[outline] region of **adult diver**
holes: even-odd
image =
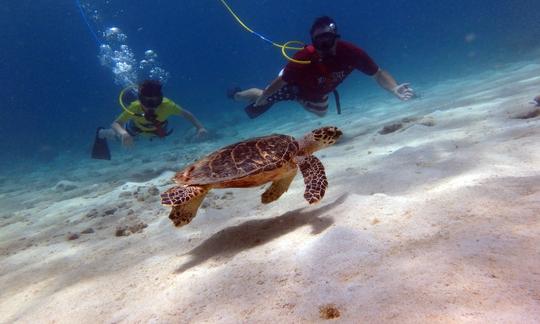
[[[364,50],[349,42],[341,40],[336,23],[333,19],[327,16],[322,16],[315,20],[310,30],[312,45],[308,45],[294,55],[294,59],[285,66],[274,81],[263,90],[258,88],[252,88],[243,91],[239,88],[229,89],[227,96],[237,101],[246,101],[251,103],[244,109],[250,118],[256,118],[265,112],[276,102],[287,100],[297,101],[308,111],[322,117],[326,114],[328,107],[328,97],[347,76],[355,69],[373,77],[380,86],[394,95],[399,99],[405,101],[415,97],[413,90],[408,83],[398,84],[394,78],[386,71],[380,68]]]

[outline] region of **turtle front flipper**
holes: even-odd
[[[292,170],[286,176],[274,181],[268,189],[263,193],[261,197],[261,201],[264,205],[272,202],[278,199],[281,195],[287,191],[292,181],[296,175],[297,171],[296,167]]]
[[[163,205],[172,207],[169,217],[173,222],[176,227],[180,227],[189,223],[196,215],[198,209],[204,198],[210,189],[202,186],[183,186],[181,187],[174,187],[161,194],[161,202]]]
[[[304,178],[304,182],[306,186],[304,197],[308,202],[310,204],[316,203],[322,199],[324,195],[328,185],[328,183],[323,164],[321,162],[318,158],[312,155],[310,155],[305,157],[301,157],[298,161],[298,165]]]

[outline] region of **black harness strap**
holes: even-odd
[[[341,111],[340,98],[339,94],[337,90],[333,90],[334,97],[335,99],[337,114],[341,114]]]
[[[312,59],[312,63],[314,61],[318,62],[317,67],[323,76],[324,76],[326,85],[331,82],[330,77],[331,79],[331,74],[328,70],[328,69],[323,63],[319,62],[318,63],[319,56],[316,52]],[[341,109],[339,93],[338,92],[336,88],[332,91],[335,99],[337,114],[341,114]]]

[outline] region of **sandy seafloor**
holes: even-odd
[[[521,62],[459,79],[441,82],[423,90],[422,98],[403,104],[381,91],[372,97],[353,99],[354,93],[347,91],[348,102],[341,117],[332,111],[322,120],[303,113],[292,119],[285,110],[261,118],[250,124],[244,121],[222,130],[225,140],[187,145],[174,140],[125,153],[113,147],[114,161],[108,162],[59,157],[56,162],[35,166],[34,171],[3,175],[0,197],[0,322],[5,323],[309,323],[329,321],[348,323],[538,323],[540,316],[540,113],[529,101],[540,92],[540,64]],[[170,187],[173,172],[194,159],[232,141],[277,132],[299,136],[318,125],[339,125],[346,135],[338,145],[316,153],[326,167],[330,187],[321,203],[310,207],[303,199],[303,182],[299,174],[288,192],[278,201],[267,206],[260,203],[262,188],[213,190],[191,224],[179,229],[174,228],[167,217],[169,209],[160,205],[158,193]],[[392,124],[402,124],[400,129],[383,135],[379,131]],[[355,100],[364,108],[355,110]]]

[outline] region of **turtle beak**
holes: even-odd
[[[328,133],[329,137],[336,141],[343,135],[343,133],[340,129],[336,127],[332,127],[332,128],[328,130]]]
[[[324,139],[322,140],[326,142],[326,145],[331,145],[335,143],[343,134],[341,130],[339,128],[332,126],[328,126],[330,127],[324,127],[320,129],[320,133],[319,138]]]

